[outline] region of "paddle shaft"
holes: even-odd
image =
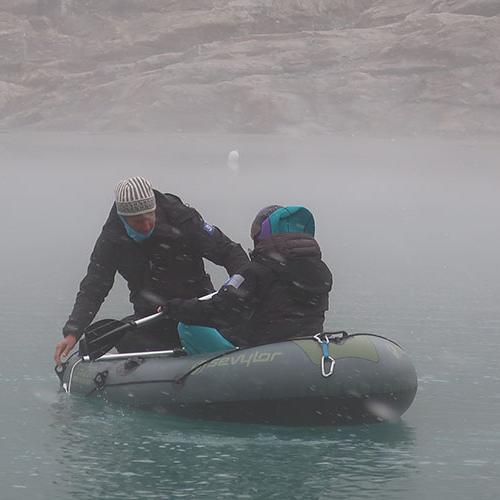
[[[132,320],[126,323],[123,327],[119,327],[119,330],[126,327],[127,325],[138,328],[166,314],[162,311],[136,320]],[[218,293],[217,292],[214,292],[198,298],[198,300],[203,301],[208,300]],[[106,336],[104,334],[102,338]]]
[[[91,359],[96,359],[96,353],[103,349],[108,350],[112,348],[127,331],[139,328],[165,315],[163,311],[138,319],[129,321],[103,334],[98,337],[88,341],[87,348],[94,348],[85,355]],[[217,292],[214,292],[199,298],[198,300],[208,300],[214,296]],[[109,344],[106,346],[106,340],[109,340]]]
[[[158,318],[165,314],[163,312],[159,312],[152,315],[136,320],[134,320],[130,321],[130,324],[136,327],[139,327],[157,318]]]
[[[138,328],[164,315],[163,311],[149,316],[141,318],[137,320],[132,320],[125,323],[102,335],[90,342],[90,344],[98,342],[100,344],[108,338],[112,337],[116,337],[123,332],[127,331],[126,330]]]

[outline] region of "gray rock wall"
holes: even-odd
[[[296,132],[312,133],[497,134],[500,130],[500,0],[54,0],[0,0],[0,130],[13,130],[18,128],[90,131]]]

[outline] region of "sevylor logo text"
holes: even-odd
[[[205,370],[210,368],[227,366],[244,365],[248,367],[253,364],[260,363],[269,363],[275,360],[277,357],[283,354],[280,352],[253,352],[248,354],[242,353],[235,356],[234,355],[220,358],[212,361],[200,367],[200,368],[193,372],[193,375],[198,374]]]

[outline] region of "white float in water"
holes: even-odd
[[[229,152],[227,160],[227,164],[228,168],[235,172],[238,172],[240,167],[239,162],[239,152],[236,150],[234,150]]]

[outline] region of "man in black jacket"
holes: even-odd
[[[328,296],[333,284],[332,274],[321,258],[320,248],[314,237],[314,218],[306,208],[298,206],[290,207],[271,206],[260,210],[252,225],[251,236],[254,241],[254,250],[251,254],[251,262],[244,264],[210,300],[188,300],[176,299],[169,301],[161,308],[169,317],[189,324],[180,326],[181,341],[190,353],[224,350],[231,347],[217,332],[207,328],[197,329],[188,325],[201,325],[219,329],[234,346],[251,346],[283,340],[295,337],[314,335],[323,331],[324,314],[328,307]],[[224,330],[235,325],[244,325],[234,334]]]
[[[230,276],[248,262],[248,257],[240,245],[232,241],[217,228],[205,222],[196,210],[184,204],[176,195],[162,194],[152,188],[150,182],[141,177],[132,177],[121,182],[115,190],[116,200],[92,252],[87,273],[81,283],[72,312],[63,329],[64,339],[56,345],[55,360],[59,365],[62,356],[66,356],[81,336],[85,328],[90,324],[113,285],[116,271],[127,281],[135,316],[140,317],[154,313],[158,305],[174,297],[191,298],[206,295],[214,290],[209,276],[204,270],[203,257],[225,268]],[[180,346],[175,322],[169,318],[153,324],[154,328],[144,328],[139,332],[133,332],[124,336],[117,346],[120,352],[169,349]]]

